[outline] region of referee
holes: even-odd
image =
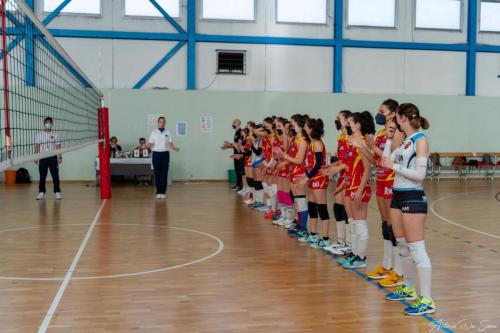
[[[166,195],[170,158],[170,150],[179,151],[180,149],[174,145],[170,131],[165,128],[166,121],[166,117],[158,117],[158,129],[152,131],[149,140],[149,146],[152,150],[152,160],[154,171],[156,194],[156,199],[165,199]]]
[[[38,163],[40,177],[39,184],[39,193],[36,200],[41,200],[45,199],[46,187],[46,178],[49,170],[53,180],[54,190],[56,200],[60,200],[62,199],[59,176],[59,166],[62,162],[62,157],[60,154],[49,157],[40,159],[34,163]],[[53,132],[53,119],[47,116],[44,120],[44,130],[39,132],[36,139],[35,150],[35,154],[47,154],[47,155],[56,150],[61,149],[61,145],[57,133]]]

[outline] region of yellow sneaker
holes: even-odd
[[[368,273],[367,272],[367,276],[368,278],[376,280],[383,279],[389,276],[392,271],[393,270],[387,270],[382,266],[380,266],[375,269],[375,270]]]
[[[379,281],[380,286],[389,288],[392,287],[399,286],[403,285],[404,281],[404,278],[398,275],[395,271],[391,271],[389,275],[385,278]]]

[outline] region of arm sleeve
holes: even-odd
[[[428,158],[422,157],[417,157],[416,160],[415,169],[406,168],[399,164],[394,164],[393,169],[394,171],[411,180],[419,182],[424,180],[426,175],[427,169],[427,164]]]
[[[257,148],[255,148],[252,144],[252,150],[256,155],[260,156],[262,153],[262,149],[261,147]]]
[[[385,157],[390,158],[391,156],[392,139],[387,139],[386,142],[382,156]]]
[[[318,171],[320,170],[321,166],[323,163],[323,156],[322,152],[315,152],[315,158],[316,162],[313,168],[310,172],[306,172],[306,174],[308,178],[312,178],[317,175]]]

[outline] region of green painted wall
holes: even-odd
[[[223,140],[232,138],[231,122],[233,118],[258,121],[271,114],[287,116],[297,113],[306,113],[313,117],[322,117],[325,123],[327,132],[325,139],[328,150],[334,150],[336,146],[335,138],[337,134],[333,124],[337,111],[344,109],[355,111],[369,110],[375,113],[381,101],[388,97],[394,98],[401,102],[413,102],[419,106],[423,115],[427,117],[432,127],[427,132],[430,138],[432,151],[500,151],[500,145],[497,140],[500,122],[500,97],[416,96],[356,95],[339,95],[328,93],[228,92],[145,90],[115,89],[105,91],[105,103],[110,109],[111,133],[118,137],[123,148],[130,148],[142,136],[148,137],[147,114],[164,114],[167,118],[167,126],[174,136],[174,141],[182,149],[180,153],[173,154],[171,168],[173,178],[177,180],[192,179],[225,179],[233,161],[228,158],[229,152],[222,152],[219,147]],[[97,148],[87,148],[81,151],[65,154],[62,171],[62,179],[94,179],[93,160],[97,153]],[[200,118],[204,115],[213,116],[213,133],[202,133],[200,126]],[[188,136],[184,138],[175,138],[175,125],[176,121],[188,121]],[[32,164],[30,166],[31,175],[37,176]]]

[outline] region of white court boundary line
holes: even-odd
[[[430,206],[430,209],[433,214],[440,219],[445,222],[460,228],[473,232],[486,236],[498,239],[500,240],[500,236],[495,235],[484,232],[480,230],[474,229],[463,225],[452,221],[443,216],[436,212],[435,207],[436,204],[440,202],[451,198],[454,197],[476,193],[489,192],[489,190],[481,190],[483,191],[478,191],[462,193],[444,196],[437,199],[432,202]]]
[[[144,275],[167,271],[192,265],[206,261],[218,255],[224,248],[224,244],[221,239],[213,235],[203,232],[191,229],[178,227],[136,224],[113,223],[105,226],[133,226],[155,228],[159,228],[181,230],[204,235],[217,241],[218,245],[218,249],[214,252],[206,256],[199,259],[182,264],[146,271],[130,273],[102,276],[72,277],[71,281],[106,279],[127,277]],[[53,278],[32,278],[26,277],[4,276],[0,276],[0,280],[21,281],[63,281],[64,278],[55,277]],[[0,229],[0,234],[6,232],[41,229],[57,228],[67,226],[88,226],[88,224],[61,224],[61,225],[38,227],[25,227],[1,230]]]
[[[104,199],[91,224],[71,264],[66,274],[64,279],[59,288],[53,300],[51,305],[42,322],[39,328],[38,333],[45,333],[48,328],[53,317],[61,300],[64,293],[69,283],[79,261],[82,254],[95,227],[99,220],[102,211],[107,201],[108,200]]]

